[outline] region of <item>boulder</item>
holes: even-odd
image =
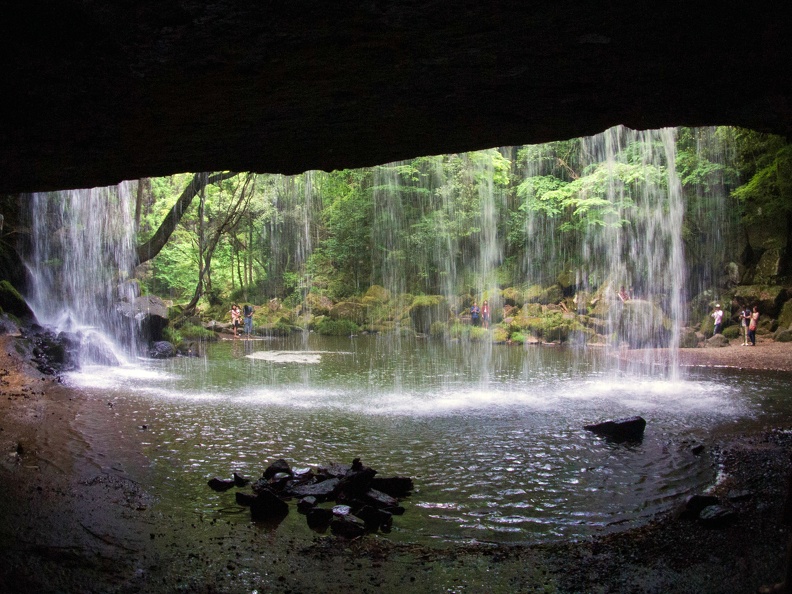
[[[20,320],[26,322],[35,320],[35,315],[27,303],[21,295],[11,283],[3,279],[0,283],[0,310],[14,316]]]
[[[352,515],[341,516],[334,516],[330,524],[330,528],[333,535],[343,538],[350,539],[358,538],[362,536],[366,533],[366,527],[364,521]]]
[[[306,517],[308,526],[312,529],[322,532],[326,530],[333,518],[333,513],[331,510],[322,508],[314,507],[307,512]]]
[[[156,341],[151,344],[148,350],[149,357],[156,359],[164,359],[174,357],[176,354],[176,349],[173,344],[167,341],[159,340],[161,341]]]
[[[254,521],[265,521],[281,519],[288,515],[289,507],[287,503],[281,499],[274,493],[268,490],[261,490],[252,499],[250,505],[251,516]]]
[[[693,519],[698,518],[702,510],[709,506],[720,505],[720,500],[718,497],[710,495],[700,495],[696,494],[687,499],[682,515],[684,517]]]
[[[779,329],[774,333],[773,338],[776,342],[792,342],[792,332],[788,329]]]
[[[756,285],[741,285],[735,289],[734,300],[739,304],[743,304],[751,307],[758,306],[761,316],[765,317],[776,318],[782,310],[784,303],[788,300],[789,296],[787,289],[780,286]]]
[[[279,473],[285,473],[291,476],[293,473],[289,465],[284,459],[279,459],[274,462],[264,471],[263,476],[265,479],[269,479],[273,477]]]
[[[638,416],[601,422],[584,426],[584,429],[615,442],[632,441],[639,441],[643,438],[646,422],[642,417]]]
[[[737,513],[734,509],[720,505],[713,505],[703,508],[699,515],[699,520],[702,525],[708,528],[719,529],[727,527],[735,523],[737,519]]]
[[[705,340],[704,346],[708,348],[717,348],[728,347],[730,343],[728,338],[721,334],[717,334]]]
[[[403,477],[396,476],[392,477],[376,477],[371,480],[371,488],[396,498],[400,498],[409,496],[414,487],[412,479],[408,477]]]
[[[168,313],[168,306],[161,298],[151,295],[144,295],[131,300],[121,301],[115,305],[117,313],[123,317],[134,320],[142,337],[150,341],[160,341],[163,337],[163,330],[169,324]]]
[[[298,497],[313,496],[319,501],[326,501],[332,499],[334,496],[340,480],[336,478],[332,478],[317,483],[300,485],[288,489],[288,494]]]
[[[208,481],[208,486],[214,490],[220,492],[226,491],[234,487],[235,483],[233,479],[223,479],[215,477]]]

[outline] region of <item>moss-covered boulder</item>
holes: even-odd
[[[35,321],[35,316],[26,301],[11,283],[3,279],[0,283],[0,309],[6,313],[14,316],[22,321]]]
[[[539,303],[543,305],[551,304],[555,304],[562,300],[563,294],[561,287],[557,285],[552,285],[548,287],[544,287],[540,285],[533,285],[524,292],[524,298],[527,303]]]
[[[329,312],[329,318],[336,320],[349,320],[360,326],[364,324],[366,320],[366,308],[363,304],[351,301],[345,301],[337,304],[332,307]]]
[[[788,329],[779,329],[773,334],[773,339],[777,342],[792,342],[792,332]]]
[[[781,310],[777,317],[778,325],[779,329],[790,329],[792,326],[792,299],[787,301],[782,305]]]
[[[774,285],[778,280],[783,260],[782,257],[782,250],[778,248],[772,248],[764,251],[761,256],[759,261],[755,267],[753,279],[754,284]]]
[[[741,306],[758,306],[761,315],[776,318],[779,314],[783,306],[790,296],[787,289],[781,286],[776,286],[758,285],[750,285],[740,286],[735,289],[734,296],[734,300]]]
[[[411,321],[416,332],[427,334],[431,332],[431,327],[434,322],[447,322],[449,317],[449,311],[447,302],[444,296],[436,295],[423,295],[414,298],[409,311]]]
[[[522,291],[515,287],[506,287],[501,292],[501,297],[503,301],[506,306],[517,307],[521,306],[524,301],[524,299]]]
[[[306,295],[304,302],[304,308],[309,311],[314,315],[327,315],[333,307],[333,301],[326,296],[311,292]]]
[[[372,302],[378,302],[382,304],[389,302],[391,297],[390,292],[385,288],[379,285],[372,285],[366,292],[363,299]]]

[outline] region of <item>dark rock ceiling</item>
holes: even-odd
[[[0,48],[6,64],[0,139],[0,191],[10,192],[108,185],[125,179],[201,170],[248,170],[285,173],[370,165],[416,156],[560,139],[596,133],[618,123],[641,129],[675,125],[731,124],[792,135],[791,2],[572,2],[405,0],[342,2],[239,0],[235,1],[29,0],[4,7]]]

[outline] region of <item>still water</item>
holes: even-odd
[[[695,456],[690,447],[716,431],[735,430],[790,417],[787,398],[792,378],[783,374],[768,375],[727,370],[686,370],[681,380],[669,380],[654,369],[619,368],[605,349],[581,353],[554,347],[526,347],[436,343],[365,336],[333,339],[311,335],[303,338],[223,341],[205,346],[201,357],[162,361],[142,360],[117,368],[87,368],[68,377],[68,382],[93,397],[105,399],[124,412],[151,475],[152,490],[163,509],[182,509],[198,515],[224,515],[242,523],[250,520],[234,503],[233,492],[216,494],[205,485],[212,476],[230,477],[233,472],[257,478],[272,461],[282,457],[298,470],[333,461],[348,462],[357,457],[384,476],[413,476],[415,489],[389,538],[412,541],[460,541],[526,542],[583,537],[638,524],[681,503],[687,495],[704,490],[717,480],[717,466],[708,452]],[[640,444],[612,444],[582,429],[586,423],[639,414],[647,420],[646,436]]]

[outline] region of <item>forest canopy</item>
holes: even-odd
[[[569,270],[580,269],[596,243],[591,239],[611,228],[642,235],[652,231],[646,212],[647,191],[669,195],[668,179],[677,180],[683,199],[682,233],[688,266],[698,271],[696,283],[712,284],[726,262],[744,257],[740,232],[747,226],[792,218],[792,146],[780,137],[734,128],[676,129],[671,148],[653,136],[619,130],[601,137],[425,157],[376,167],[328,172],[312,171],[293,176],[223,172],[178,175],[139,181],[137,196],[138,244],[151,243],[180,199],[185,208],[156,254],[138,267],[137,275],[146,291],[184,303],[242,300],[260,304],[274,298],[299,303],[308,292],[338,300],[364,294],[371,285],[381,285],[403,294],[479,294],[490,289],[546,282]],[[192,187],[193,198],[183,200]]]

